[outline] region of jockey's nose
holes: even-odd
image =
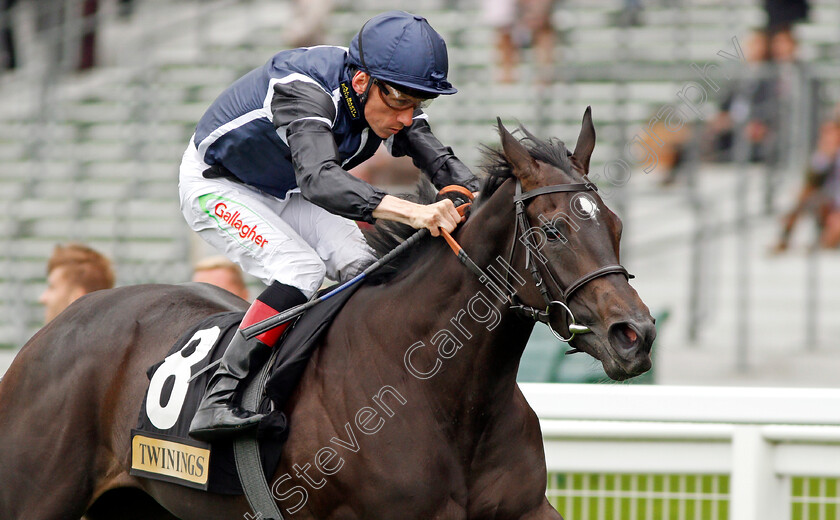
[[[397,119],[400,123],[407,127],[412,125],[413,119],[413,109],[407,109],[399,112]]]

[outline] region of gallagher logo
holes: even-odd
[[[226,229],[227,232],[233,233],[241,239],[245,241],[252,242],[262,248],[269,242],[258,230],[258,223],[246,224],[239,210],[229,208],[228,203],[232,205],[239,205],[238,203],[217,198],[213,194],[209,194],[201,198],[201,205],[203,210],[217,220],[225,223],[232,229]],[[215,204],[211,211],[208,207],[208,202],[213,205],[213,200],[206,200],[211,197],[215,199]]]

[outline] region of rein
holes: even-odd
[[[591,332],[587,326],[578,323],[567,303],[573,294],[588,282],[605,275],[619,273],[630,279],[634,277],[622,266],[617,264],[601,267],[577,279],[564,290],[547,269],[548,276],[561,293],[562,301],[552,299],[536,264],[531,258],[531,251],[526,246],[526,267],[530,270],[536,286],[542,294],[546,304],[545,311],[523,304],[514,292],[507,295],[511,310],[532,320],[547,324],[552,333],[561,341],[567,342],[572,340],[575,335]],[[406,250],[429,233],[428,229],[421,229],[355,277],[320,297],[249,326],[241,331],[246,338],[252,338],[294,318],[321,302],[356,284]],[[508,262],[510,266],[515,251],[518,235],[528,230],[527,218],[524,210],[525,202],[539,196],[552,193],[565,192],[598,191],[594,184],[584,183],[555,185],[542,187],[522,193],[521,184],[517,179],[515,201],[517,222]],[[441,229],[441,234],[447,242],[462,264],[481,279],[490,279],[472,260],[456,240],[447,232]],[[550,317],[552,306],[560,306],[570,317],[568,338],[565,338],[552,328]],[[447,186],[438,193],[456,192],[471,201],[474,195],[465,188],[458,186]],[[472,203],[468,202],[457,206],[458,212],[463,216]],[[505,287],[508,287],[508,275],[506,271]]]
[[[538,289],[546,302],[545,310],[525,305],[513,291],[507,295],[510,309],[527,318],[546,324],[552,332],[560,341],[569,342],[577,335],[592,332],[587,326],[577,323],[574,315],[568,305],[569,300],[574,293],[590,281],[609,274],[623,274],[628,280],[634,277],[620,264],[606,265],[578,278],[565,289],[555,280],[550,270],[546,269],[549,278],[560,292],[561,300],[553,299],[548,290],[536,262],[532,260],[530,249],[526,247],[526,264]],[[561,184],[542,187],[523,193],[520,181],[516,180],[516,193],[513,200],[516,207],[516,226],[508,260],[508,266],[512,262],[519,236],[526,233],[529,228],[525,210],[525,202],[542,195],[563,192],[597,191],[597,187],[590,183]],[[448,232],[441,230],[442,235],[458,258],[468,269],[482,279],[488,279],[481,269],[473,262],[465,251],[451,236]],[[570,334],[565,338],[551,326],[551,306],[559,306],[567,313],[570,319],[568,328]],[[459,213],[463,214],[462,208],[469,207],[468,203],[458,207]],[[504,287],[509,287],[507,271]]]

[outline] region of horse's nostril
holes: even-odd
[[[623,333],[628,343],[634,343],[637,341],[638,337],[637,333],[633,329],[628,326],[624,328]]]
[[[638,347],[642,342],[642,339],[637,329],[628,322],[614,323],[609,330],[609,335],[613,344],[625,351],[632,351]]]

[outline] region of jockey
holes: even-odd
[[[343,283],[361,272],[376,259],[354,220],[369,222],[379,219],[397,221],[439,235],[439,228],[451,232],[462,219],[449,199],[425,206],[396,198],[346,172],[371,157],[382,142],[393,156],[410,156],[438,188],[455,183],[477,192],[479,182],[462,162],[432,134],[423,108],[439,95],[451,95],[458,91],[447,81],[448,59],[445,42],[423,17],[395,10],[370,19],[352,39],[350,48],[321,46],[282,51],[226,89],[202,116],[181,162],[179,181],[181,209],[190,227],[211,244],[268,286],[251,305],[206,389],[205,396],[191,424],[190,434],[197,439],[215,440],[258,424],[262,416],[239,407],[240,388],[254,365],[283,333],[284,325],[246,341],[241,329],[307,301],[320,287],[325,276]]]

